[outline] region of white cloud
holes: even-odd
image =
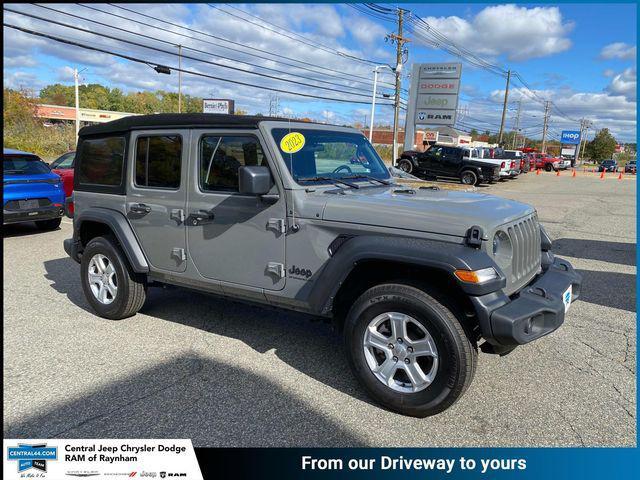
[[[368,46],[375,42],[383,39],[387,31],[384,27],[374,22],[361,18],[354,18],[352,17],[349,22],[351,27],[350,32],[355,39],[362,44]]]
[[[600,57],[603,59],[612,59],[631,60],[635,60],[636,56],[636,46],[631,45],[621,42],[617,42],[607,45],[601,50]]]
[[[635,67],[631,67],[626,69],[612,78],[611,82],[607,88],[607,91],[613,95],[621,95],[630,101],[636,101],[637,72]]]
[[[506,55],[508,59],[518,61],[547,56],[570,49],[571,42],[567,37],[575,25],[571,22],[564,22],[559,7],[540,7],[528,8],[510,4],[486,7],[474,17],[468,20],[456,16],[444,17],[429,17],[425,19],[431,26],[459,45],[481,55],[491,56]]]

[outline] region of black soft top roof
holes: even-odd
[[[97,135],[124,132],[134,129],[185,127],[206,127],[241,128],[256,128],[261,121],[290,121],[290,119],[273,117],[220,114],[190,113],[184,114],[172,114],[133,115],[101,124],[82,127],[79,132],[79,136]]]

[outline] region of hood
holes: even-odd
[[[332,221],[354,223],[457,236],[464,237],[470,227],[477,225],[488,231],[495,227],[533,213],[533,207],[514,201],[491,195],[461,191],[420,189],[413,190],[397,185],[390,187],[380,187],[355,189],[344,189],[344,195],[330,195],[325,193],[321,194],[327,198],[322,219]],[[415,191],[415,194],[399,193],[403,190]]]

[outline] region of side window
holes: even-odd
[[[180,187],[181,162],[182,154],[182,137],[178,135],[157,135],[153,136],[138,136],[136,146],[135,169],[135,184],[140,187],[175,189]]]
[[[438,159],[442,157],[442,147],[433,147],[427,152],[429,152],[430,157]]]
[[[125,139],[122,135],[118,137],[108,137],[93,139],[83,139],[79,156],[78,183],[81,184],[112,187],[120,187],[122,183],[122,178],[125,150]]]
[[[199,160],[199,184],[202,191],[219,191],[238,192],[238,167],[243,166],[251,166],[266,165],[262,149],[257,138],[249,135],[206,135],[201,138]]]

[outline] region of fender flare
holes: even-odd
[[[136,236],[131,226],[123,214],[117,211],[109,209],[97,207],[93,207],[83,211],[74,217],[74,229],[73,240],[81,249],[80,240],[80,232],[83,222],[87,221],[91,221],[104,224],[108,226],[116,237],[126,256],[133,270],[137,273],[149,273],[149,265]]]
[[[367,261],[383,260],[438,269],[451,275],[467,295],[482,295],[502,289],[506,286],[506,278],[490,256],[483,251],[461,244],[432,240],[401,237],[364,235],[352,237],[340,243],[336,251],[319,272],[309,295],[309,302],[312,309],[322,315],[330,315],[334,300],[344,282],[353,269],[360,263]],[[453,274],[457,269],[476,270],[493,266],[500,277],[482,285],[466,284],[459,281]]]

